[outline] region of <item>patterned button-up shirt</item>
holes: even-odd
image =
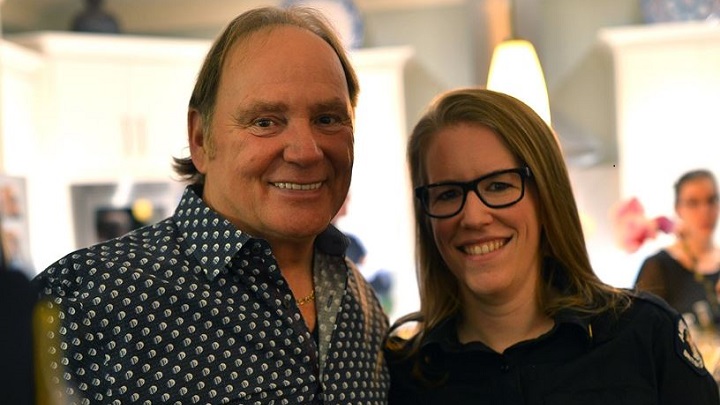
[[[173,216],[122,237],[71,253],[50,266],[34,280],[42,292],[45,340],[40,340],[43,369],[54,395],[62,398],[62,404],[309,404],[386,404],[389,379],[381,347],[388,321],[371,289],[358,272],[342,255],[346,244],[341,232],[331,226],[315,241],[314,270],[317,316],[317,341],[307,326],[267,242],[242,232],[204,204],[197,190],[188,186]]]

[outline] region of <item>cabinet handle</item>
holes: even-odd
[[[133,139],[133,135],[131,125],[131,118],[125,114],[121,120],[122,143],[123,151],[124,156],[128,156],[132,155],[133,151],[133,146],[134,142]]]
[[[146,153],[147,133],[146,126],[146,117],[138,117],[136,120],[136,134],[135,132],[137,146],[136,151],[138,156],[144,156]]]

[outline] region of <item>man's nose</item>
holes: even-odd
[[[323,151],[318,143],[318,136],[322,135],[314,132],[311,123],[299,123],[292,126],[287,134],[287,141],[284,152],[284,157],[286,161],[296,163],[302,165],[306,165],[314,163],[322,159],[323,155]]]

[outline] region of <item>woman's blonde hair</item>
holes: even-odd
[[[518,160],[531,169],[532,174],[528,186],[533,187],[538,200],[539,222],[542,226],[540,246],[544,260],[538,299],[540,307],[547,315],[552,316],[562,309],[569,308],[591,315],[611,309],[621,309],[630,304],[627,294],[603,283],[592,270],[568,173],[558,141],[552,129],[529,107],[517,99],[505,94],[483,89],[468,88],[450,91],[441,95],[432,103],[416,125],[409,139],[408,156],[413,187],[427,184],[426,164],[431,139],[445,128],[460,124],[482,125],[496,133]],[[434,241],[430,220],[425,214],[420,203],[416,198],[414,206],[417,227],[416,240],[417,272],[424,332],[431,329],[444,319],[461,311],[458,282],[444,261]]]

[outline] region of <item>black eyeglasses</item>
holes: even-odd
[[[485,205],[491,208],[504,208],[514,205],[523,198],[525,191],[525,180],[533,175],[527,166],[493,172],[468,182],[443,182],[418,187],[414,189],[415,197],[419,199],[426,214],[434,218],[448,218],[456,215],[463,209],[469,192],[473,191]]]

